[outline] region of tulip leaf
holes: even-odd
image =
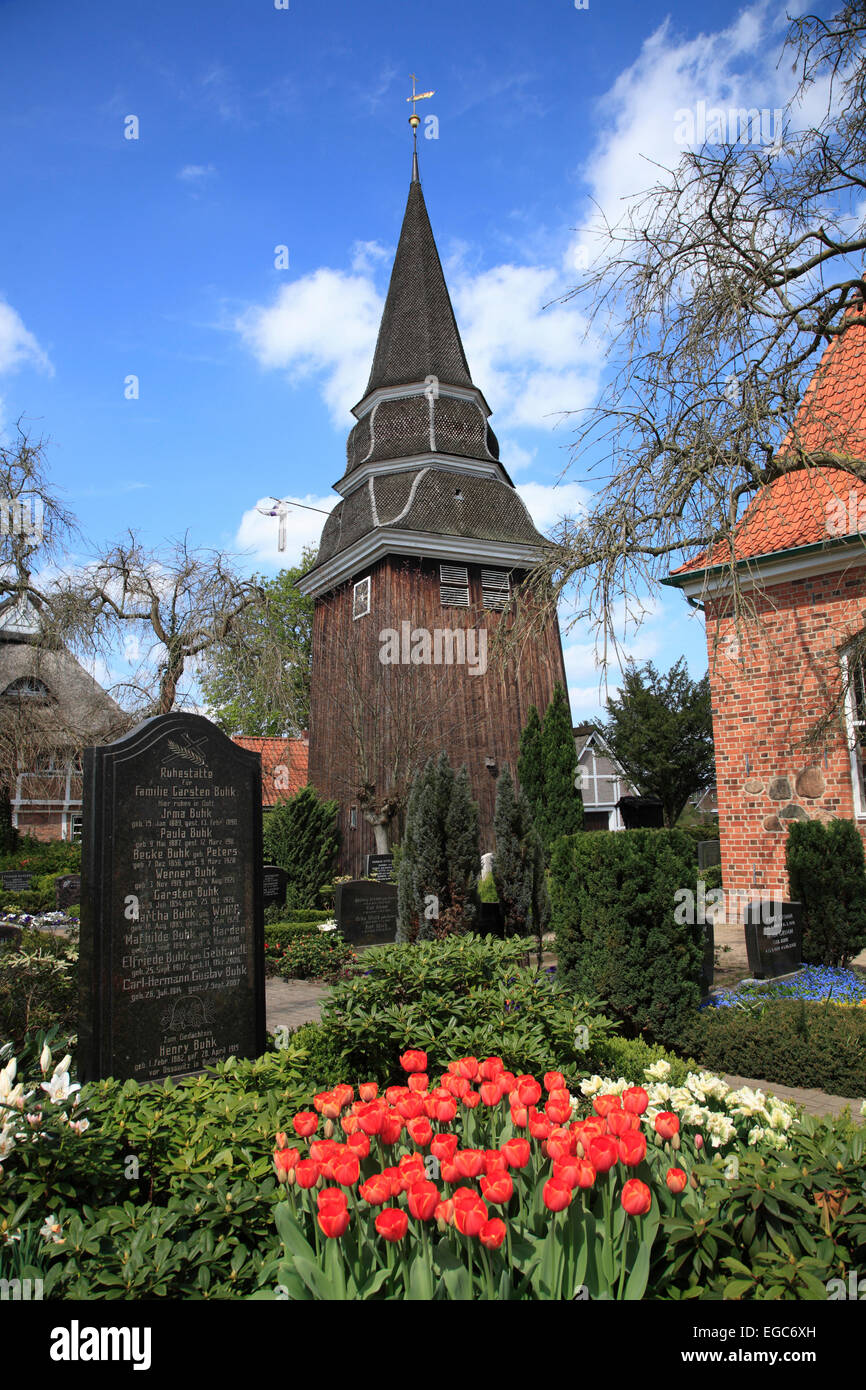
[[[433,1299],[434,1286],[433,1275],[429,1257],[425,1257],[422,1251],[417,1252],[410,1268],[409,1283],[409,1300],[414,1301],[429,1301]]]
[[[332,1285],[318,1266],[309,1259],[300,1255],[294,1255],[293,1260],[294,1266],[300,1277],[316,1298],[328,1301],[335,1301],[337,1294]]]
[[[299,1255],[311,1260],[315,1260],[315,1253],[301,1232],[287,1202],[281,1202],[276,1205],[275,1221],[279,1235],[287,1251],[292,1255]]]
[[[636,1301],[642,1299],[648,1282],[651,1246],[649,1241],[642,1240],[628,1276],[623,1293],[623,1300],[628,1301]]]

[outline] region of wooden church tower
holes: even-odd
[[[566,684],[558,624],[549,621],[502,664],[493,645],[509,596],[549,545],[537,530],[501,461],[486,399],[471,378],[425,205],[415,152],[408,200],[368,384],[348,437],[346,470],[335,486],[341,497],[325,524],[316,563],[298,586],[315,599],[310,727],[309,781],[323,795],[339,801],[342,838],[340,873],[363,874],[365,854],[385,851],[399,841],[410,781],[429,756],[446,752],[455,770],[466,764],[480,812],[482,852],[494,850],[493,819],[497,775],[506,762],[516,774],[520,733],[533,703],[543,715],[557,683]]]

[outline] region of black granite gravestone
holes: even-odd
[[[55,910],[64,911],[71,906],[80,904],[81,898],[81,874],[68,874],[55,879]]]
[[[701,870],[721,864],[720,840],[715,839],[698,842],[697,846],[698,856],[698,865]]]
[[[29,891],[32,886],[34,874],[30,872],[16,870],[0,873],[3,891],[8,892]]]
[[[261,888],[261,757],[240,747],[201,715],[171,714],[150,719],[114,743],[85,750],[84,789],[79,1068],[82,1081],[109,1076],[140,1081],[198,1072],[233,1055],[254,1058],[265,1047],[263,928]]]
[[[393,855],[389,854],[376,855],[372,854],[366,856],[366,875],[384,883],[390,881],[393,867]]]
[[[393,884],[358,880],[336,885],[336,904],[335,914],[339,932],[349,942],[356,945],[392,944],[396,938],[397,914],[397,887]]]
[[[263,904],[265,909],[274,905],[285,906],[288,877],[287,870],[275,865],[265,865],[262,872],[262,882]]]
[[[796,972],[802,965],[803,916],[801,903],[795,902],[776,902],[777,914],[769,902],[763,904],[753,903],[747,907],[744,919],[748,962],[752,977],[757,980],[769,979]]]

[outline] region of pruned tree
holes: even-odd
[[[605,477],[586,515],[562,519],[554,536],[560,548],[540,565],[532,580],[541,601],[552,579],[552,603],[567,591],[574,595],[573,621],[588,620],[598,633],[603,665],[618,651],[622,610],[639,619],[644,599],[671,568],[719,543],[728,555],[731,611],[739,624],[756,622],[756,605],[734,566],[733,531],[747,504],[787,470],[831,465],[866,478],[866,442],[844,413],[816,418],[807,388],[822,349],[851,332],[866,332],[864,260],[866,233],[866,4],[850,0],[830,18],[804,14],[790,24],[783,55],[795,66],[780,136],[772,145],[754,142],[754,124],[689,152],[612,225],[601,217],[595,228],[602,249],[582,281],[569,294],[585,311],[590,330],[609,344],[610,373],[607,388],[578,424],[574,449],[588,469],[603,468]]]
[[[398,940],[402,942],[432,939],[471,931],[476,922],[478,909],[479,831],[478,807],[472,799],[468,774],[465,766],[455,775],[445,751],[436,759],[430,758],[414,780],[409,799],[398,877]]]
[[[74,574],[58,577],[50,596],[51,619],[70,644],[90,655],[110,660],[120,647],[129,663],[139,662],[131,678],[112,688],[141,717],[167,713],[191,701],[181,682],[214,647],[226,643],[252,604],[265,602],[260,584],[239,574],[231,557],[216,551],[191,548],[188,535],[162,549],[147,549],[132,530],[125,540],[105,549],[95,560]]]
[[[537,945],[537,960],[540,968],[543,955],[543,934],[550,919],[550,905],[546,882],[544,851],[524,791],[516,790],[510,770],[506,763],[498,780],[494,825],[496,848],[493,864],[493,875],[499,902],[502,907],[506,936],[527,934],[530,930],[535,933]]]

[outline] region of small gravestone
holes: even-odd
[[[390,882],[393,866],[393,854],[371,854],[366,856],[366,866],[365,870],[367,877],[371,877],[381,882]]]
[[[20,927],[5,923],[0,925],[0,949],[7,949],[14,952],[19,948],[22,940],[22,931]]]
[[[802,965],[803,918],[802,906],[799,902],[775,903],[778,912],[773,912],[768,904],[750,903],[745,914],[745,930],[748,961],[752,977],[757,980],[770,979],[797,972]]]
[[[201,1071],[232,1056],[255,1057],[265,1051],[264,950],[261,886],[261,764],[259,755],[241,748],[201,715],[171,714],[150,719],[116,742],[85,750],[80,978],[79,1069],[83,1082],[109,1076],[141,1082]]]
[[[284,906],[286,901],[288,874],[286,870],[276,865],[265,865],[262,872],[262,885],[263,905],[265,909],[274,906]]]
[[[32,872],[18,871],[9,871],[0,874],[0,881],[5,892],[14,892],[27,891],[31,889],[34,876]]]
[[[58,877],[55,881],[55,910],[64,911],[73,905],[80,904],[81,896],[81,874],[69,874]]]
[[[336,902],[335,913],[338,929],[345,940],[353,944],[362,946],[394,943],[396,939],[397,917],[397,888],[395,884],[357,880],[337,885],[335,893]]]
[[[698,852],[698,867],[702,870],[721,864],[720,840],[716,839],[698,842],[697,848]]]

